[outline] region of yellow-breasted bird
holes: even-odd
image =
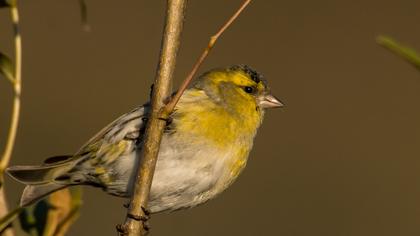
[[[282,107],[282,103],[271,94],[266,82],[259,73],[245,65],[238,65],[225,68],[212,70],[202,75],[185,91],[172,114],[163,135],[150,194],[148,208],[151,213],[174,210],[196,206],[213,198],[227,188],[238,176],[245,166],[258,128],[262,122],[265,108]],[[139,162],[138,157],[142,144],[142,137],[150,108],[147,104],[133,110],[117,119],[99,132],[73,155],[48,158],[41,166],[12,166],[6,170],[14,179],[27,185],[21,197],[21,206],[27,206],[55,191],[73,185],[90,185],[100,187],[107,193],[122,197],[130,197],[133,191],[134,173]]]

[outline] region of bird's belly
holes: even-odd
[[[161,146],[151,188],[150,197],[148,205],[149,210],[153,213],[164,211],[171,211],[179,209],[192,207],[205,202],[224,190],[224,181],[220,181],[225,175],[226,169],[225,160],[226,152],[219,152],[215,149],[201,145],[198,149],[195,145],[190,143],[184,146],[179,144],[175,146],[167,143],[164,138]],[[119,196],[127,197],[131,196],[133,191],[135,171],[137,167],[137,157],[135,153],[119,158],[118,168],[118,172],[123,174],[118,176],[114,184],[106,189],[108,193]]]
[[[164,151],[160,153],[151,189],[149,205],[151,212],[171,211],[195,206],[205,202],[221,192],[223,188],[219,188],[220,180],[225,171],[224,158],[214,151],[203,147],[190,152],[187,148],[175,154],[170,150]]]

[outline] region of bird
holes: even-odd
[[[283,107],[281,101],[271,94],[268,84],[261,74],[247,65],[236,65],[209,70],[197,78],[184,92],[174,110],[166,121],[150,192],[147,210],[151,213],[155,213],[190,208],[204,203],[220,194],[235,181],[246,165],[258,129],[262,123],[265,111],[270,108]],[[7,169],[7,173],[16,180],[26,185],[21,197],[20,206],[24,207],[33,204],[51,193],[64,188],[76,185],[88,185],[102,188],[106,193],[120,197],[128,198],[132,197],[137,167],[141,160],[140,155],[145,129],[151,109],[150,103],[146,103],[114,120],[94,136],[73,155],[50,157],[39,166],[12,166]]]

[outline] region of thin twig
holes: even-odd
[[[186,4],[186,0],[167,0],[167,7],[165,24],[159,60],[152,96],[151,105],[151,113],[148,120],[145,135],[144,143],[142,147],[141,162],[137,172],[133,195],[129,206],[127,216],[124,225],[117,227],[122,235],[127,235],[132,236],[145,235],[147,232],[144,223],[141,219],[147,218],[145,210],[146,208],[155,167],[161,139],[166,122],[163,120],[159,119],[159,112],[164,105],[164,99],[168,97],[170,93],[170,82],[173,76],[177,54],[180,42],[180,37],[183,27],[184,16]]]
[[[8,207],[4,190],[4,183],[3,181],[5,168],[7,167],[10,161],[13,149],[15,142],[18,125],[19,121],[20,111],[21,80],[22,56],[22,52],[21,37],[19,31],[19,14],[17,6],[17,0],[13,0],[10,6],[10,10],[11,18],[13,26],[14,33],[15,49],[15,64],[14,79],[12,85],[13,85],[14,95],[10,126],[5,148],[2,158],[0,162],[0,216],[5,216],[8,212]],[[13,236],[15,232],[11,229],[6,229],[3,235],[8,236]]]
[[[199,68],[211,50],[214,46],[216,42],[221,35],[235,20],[247,6],[252,0],[245,0],[238,10],[234,13],[231,17],[219,30],[215,35],[211,36],[208,44],[199,58],[194,65],[193,68],[182,84],[177,92],[167,105],[163,108],[161,116],[163,117],[167,117],[171,114],[182,95],[189,85],[193,79]]]
[[[5,168],[9,163],[15,142],[16,135],[18,126],[20,111],[20,105],[21,83],[21,76],[22,58],[22,54],[21,37],[19,31],[19,16],[16,1],[12,4],[10,8],[11,12],[11,16],[13,24],[15,45],[15,66],[13,86],[14,94],[12,113],[10,126],[5,149],[0,162],[0,175],[2,179]]]

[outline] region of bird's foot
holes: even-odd
[[[141,208],[145,216],[146,216],[150,219],[151,212],[147,209],[145,207],[141,206]]]
[[[121,234],[119,235],[128,235],[128,231],[125,224],[117,224],[116,227],[117,231]]]
[[[150,220],[150,211],[146,209],[146,208],[142,206],[141,208],[143,212],[143,214],[141,215],[135,215],[128,213],[127,216],[128,217],[137,221],[142,221],[142,224],[143,228],[146,232],[146,233],[150,231],[150,225],[148,221]],[[129,207],[129,203],[128,206],[126,207]]]

